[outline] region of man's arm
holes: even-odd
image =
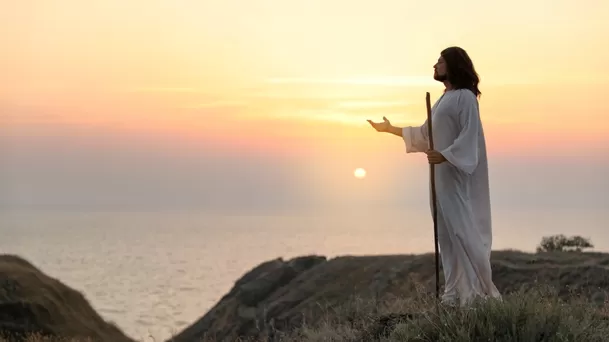
[[[387,132],[402,138],[403,137],[402,132],[403,132],[403,128],[390,125],[388,128]]]
[[[427,132],[427,120],[422,126],[418,127],[409,126],[405,127],[398,127],[394,126],[383,116],[383,122],[377,123],[370,120],[366,120],[379,132],[390,133],[403,139],[405,144],[407,153],[424,152],[428,149]]]
[[[458,136],[450,146],[440,152],[448,162],[455,166],[462,171],[468,174],[472,174],[475,170],[479,161],[479,141],[481,129],[481,122],[479,116],[479,112],[477,99],[473,93],[467,92],[461,99],[462,106],[459,111],[459,121],[461,128]]]

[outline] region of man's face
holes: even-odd
[[[445,61],[443,57],[440,57],[437,62],[434,66],[434,79],[440,82],[442,82],[446,81],[448,77],[447,73],[447,69]]]

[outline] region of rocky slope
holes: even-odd
[[[0,255],[0,332],[12,341],[21,340],[23,336],[34,333],[65,338],[90,338],[95,341],[128,342],[133,341],[122,332],[114,325],[104,321],[92,307],[81,293],[48,276],[26,261],[19,257],[11,255]]]
[[[253,269],[236,282],[234,286],[206,315],[170,340],[177,342],[191,342],[207,339],[211,341],[233,341],[238,337],[253,338],[277,331],[288,331],[304,323],[314,325],[323,315],[336,307],[357,297],[382,301],[397,297],[420,296],[422,292],[434,292],[434,258],[432,254],[416,255],[338,257],[330,260],[320,256],[305,256],[286,261],[279,259],[268,261]],[[605,300],[605,290],[609,290],[609,254],[591,253],[555,253],[531,254],[512,251],[493,252],[492,261],[496,285],[504,294],[540,283],[553,285],[563,297],[578,291],[595,300]]]

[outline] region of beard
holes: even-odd
[[[436,73],[434,73],[434,78],[436,81],[443,82],[447,80],[448,79],[448,75],[446,73],[441,75]]]

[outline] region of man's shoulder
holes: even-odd
[[[467,100],[470,100],[477,101],[477,97],[472,90],[465,88],[460,88],[462,89],[457,89],[456,92],[458,93],[459,97],[464,98]]]
[[[455,92],[457,103],[459,106],[463,106],[468,107],[473,105],[477,105],[478,100],[476,95],[472,91],[468,89],[462,88],[463,89],[459,89]]]

